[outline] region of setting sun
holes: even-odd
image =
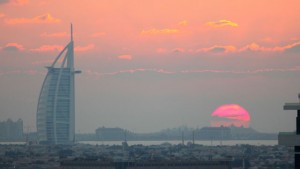
[[[220,125],[227,126],[234,125],[238,127],[242,126],[247,127],[249,127],[250,117],[250,116],[247,110],[244,109],[244,108],[237,104],[226,104],[217,108],[211,115],[212,117],[216,117],[219,118],[213,121],[212,122],[212,126],[222,126]]]

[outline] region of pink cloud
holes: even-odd
[[[83,71],[89,75],[96,76],[112,76],[122,74],[128,74],[128,73],[132,74],[142,72],[153,72],[165,74],[174,74],[175,72],[168,71],[163,69],[153,69],[137,68],[139,69],[134,69],[122,70],[114,72],[108,72],[106,73],[100,72],[89,70],[87,70]]]
[[[4,51],[20,51],[25,49],[23,46],[23,45],[16,43],[10,43],[6,44],[6,46],[1,49]]]
[[[285,49],[284,45],[282,48],[281,46],[277,47],[263,47],[259,45],[256,43],[252,43],[248,45],[245,45],[247,46],[241,48],[241,49],[238,50],[242,52],[244,51],[248,51],[263,52],[281,52],[285,50]]]
[[[297,67],[283,68],[270,68],[260,69],[244,71],[225,70],[209,70],[211,69],[203,70],[188,70],[180,71],[179,73],[189,74],[192,73],[218,73],[235,74],[257,74],[261,73],[278,72],[291,72],[300,71],[300,66],[295,66]]]
[[[276,40],[270,37],[264,37],[266,38],[262,38],[261,41],[267,43],[271,44],[278,43],[278,40]]]
[[[152,28],[154,29],[144,30],[140,33],[143,35],[155,35],[170,34],[174,34],[179,33],[179,30],[177,29],[168,29],[170,28],[162,29],[158,29]]]
[[[76,46],[74,49],[75,51],[82,52],[88,51],[94,48],[96,46],[93,44],[89,44],[85,46]]]
[[[123,55],[119,55],[118,58],[124,60],[132,60],[133,59],[131,55],[127,54]]]
[[[41,45],[43,46],[38,47],[40,48],[30,49],[30,51],[37,52],[42,52],[57,51],[61,51],[64,47],[60,45]]]
[[[69,35],[65,32],[61,32],[53,33],[47,33],[45,32],[43,33],[39,36],[44,37],[56,37],[54,38],[61,37],[66,37]]]
[[[296,51],[296,47],[297,48],[300,46],[300,42],[297,42],[283,46],[267,47],[265,47],[261,46],[256,43],[252,43],[246,46],[241,48],[239,51],[254,51],[258,52],[256,51],[265,52],[280,52],[289,51],[291,50]],[[300,53],[300,50],[299,51]]]
[[[253,43],[247,45],[238,49],[235,46],[231,45],[215,45],[211,47],[197,49],[196,52],[210,53],[215,54],[222,54],[240,52],[244,52],[248,51],[257,52],[298,52],[300,53],[300,42],[297,42],[283,46],[265,47],[253,42]]]
[[[217,54],[228,53],[234,52],[236,51],[236,47],[231,45],[224,46],[218,45],[213,46],[208,48],[202,48],[197,50],[197,52],[205,52]]]
[[[288,45],[284,46],[284,50],[288,52],[295,52],[300,53],[300,42],[295,42],[295,43]]]
[[[31,49],[30,50],[30,51],[37,52],[43,52],[60,51],[65,47],[61,45],[43,45],[37,48]],[[78,52],[82,52],[87,51],[93,49],[95,45],[94,44],[90,44],[86,46],[77,46],[73,49]]]
[[[178,47],[178,48],[171,49],[163,48],[158,48],[154,51],[159,54],[163,54],[178,53],[182,53],[186,52],[186,49]]]
[[[184,20],[182,22],[181,20],[178,24],[178,25],[183,26],[187,26],[188,25],[188,21]]]
[[[59,23],[60,21],[61,20],[53,17],[48,13],[49,14],[46,14],[38,16],[31,18],[13,18],[5,19],[5,23],[8,24],[12,25],[17,24],[42,24],[55,23]]]
[[[240,51],[244,51],[248,50],[255,51],[259,51],[263,50],[263,48],[259,46],[259,45],[255,43],[252,43],[240,49]]]
[[[98,72],[90,70],[89,71],[89,75],[102,76],[110,76],[122,74],[127,73],[131,73],[131,74],[143,72],[153,72],[163,74],[173,75],[176,74],[188,75],[189,74],[206,73],[225,74],[250,74],[248,75],[255,74],[265,73],[276,72],[299,72],[300,70],[300,66],[298,66],[296,67],[285,68],[279,69],[271,69],[273,68],[260,69],[249,71],[241,71],[221,70],[204,70],[206,69],[200,70],[189,70],[175,71],[171,71],[163,69],[151,68],[145,68],[133,69],[123,70],[112,72],[108,72],[102,73],[104,72]]]

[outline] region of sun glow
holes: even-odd
[[[238,127],[242,126],[247,127],[249,127],[250,117],[250,116],[247,110],[244,109],[244,108],[237,104],[225,104],[227,105],[223,105],[217,108],[211,115],[214,119],[211,124],[213,126],[222,126],[220,125],[227,126],[234,125]]]

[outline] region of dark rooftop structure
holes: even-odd
[[[295,167],[296,169],[300,168],[300,102],[296,103],[286,103],[284,106],[284,110],[297,110],[296,125],[296,132],[289,132],[279,133],[278,139],[279,145],[294,146],[294,150],[295,154],[294,159],[295,157]],[[298,97],[300,101],[300,94],[298,94]]]

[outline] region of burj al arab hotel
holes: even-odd
[[[74,48],[73,35],[72,24],[71,27],[71,40],[59,54],[54,61],[51,66],[47,67],[48,72],[43,82],[39,97],[37,109],[37,134],[38,140],[40,144],[73,144],[75,139],[75,95],[74,76],[76,73],[80,73],[80,71],[75,71],[74,66]]]

